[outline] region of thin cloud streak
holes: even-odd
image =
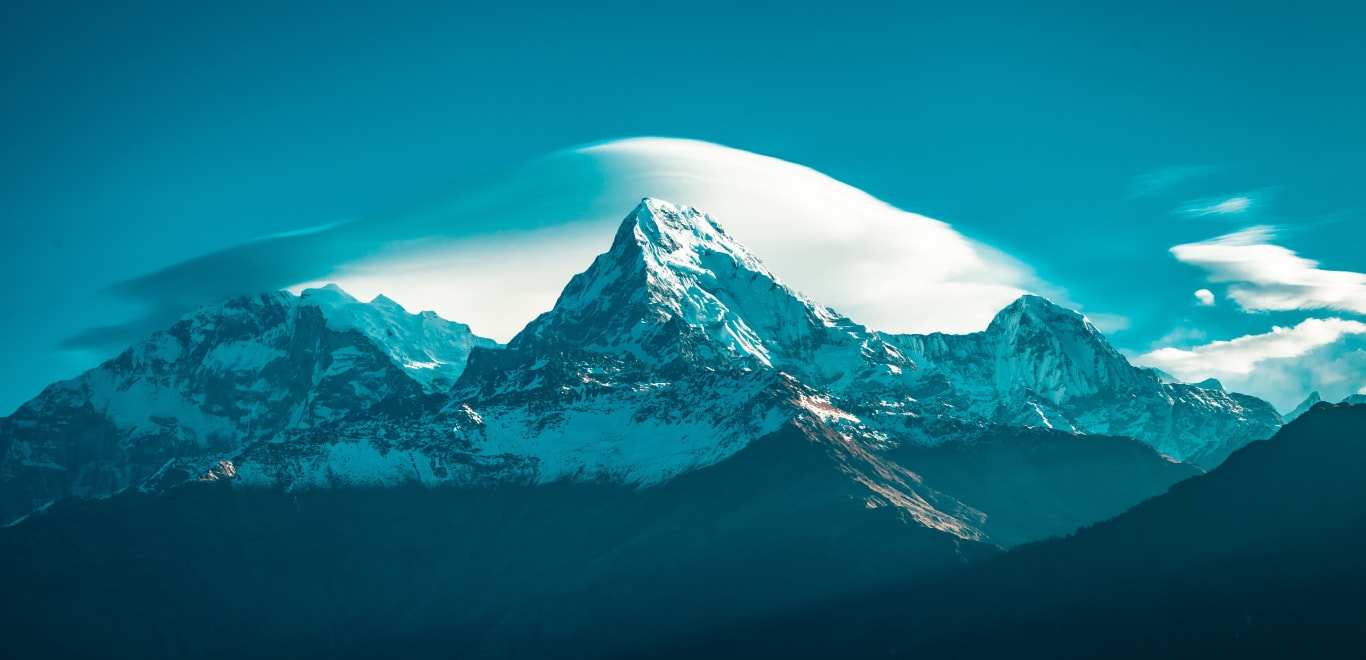
[[[1134,199],[1156,195],[1172,187],[1189,180],[1208,175],[1216,171],[1216,167],[1202,166],[1175,166],[1161,169],[1143,174],[1136,177],[1131,181],[1128,194],[1125,199]]]
[[[1189,201],[1176,212],[1192,217],[1221,216],[1242,214],[1248,212],[1256,203],[1256,195],[1244,194],[1226,198],[1215,198]]]

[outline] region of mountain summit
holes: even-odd
[[[805,329],[832,321],[836,315],[784,287],[749,251],[724,232],[714,219],[695,209],[647,198],[621,223],[610,250],[596,258],[588,270],[572,278],[552,310],[533,321],[509,344],[513,349],[546,344],[565,345],[658,364],[685,357],[710,363],[772,366],[775,350],[783,340]]]
[[[898,370],[915,366],[870,331],[786,286],[712,217],[696,209],[647,198],[622,222],[610,249],[569,282],[552,310],[534,320],[508,344],[512,349],[571,347],[660,366],[679,361],[712,368],[777,369],[821,383],[844,376],[848,365],[831,365],[831,361],[866,355]]]
[[[1132,366],[1082,314],[1061,307],[1040,296],[1025,295],[1001,311],[983,332],[960,335],[899,335],[891,338],[910,358],[943,378],[943,390],[935,396],[958,417],[994,423],[1052,428],[1078,433],[1100,433],[1135,437],[1173,459],[1211,468],[1246,443],[1271,436],[1282,422],[1271,404],[1251,396],[1225,392],[1222,388],[1163,382],[1152,370]]]

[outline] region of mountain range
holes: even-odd
[[[362,304],[334,287],[241,297],[203,308],[80,377],[52,385],[0,424],[0,510],[6,523],[61,496],[100,496],[198,475],[222,460],[233,460],[242,483],[296,487],[344,484],[543,482],[574,478],[648,486],[724,459],[801,415],[818,420],[880,459],[886,447],[970,444],[974,437],[1023,428],[1136,438],[1167,458],[1209,468],[1249,441],[1269,437],[1281,421],[1272,407],[1252,397],[1159,380],[1152,372],[1131,366],[1082,315],[1027,295],[1000,312],[985,331],[967,335],[882,335],[790,290],[706,213],[647,198],[622,224],[609,250],[569,283],[556,305],[502,347],[432,313],[412,315],[384,297]],[[907,487],[889,499],[923,510]],[[971,513],[953,525],[974,527]]]
[[[64,579],[92,608],[84,617],[126,623],[75,637],[51,631],[38,605],[9,613],[38,639],[79,654],[91,645],[135,651],[151,643],[203,650],[203,638],[247,626],[288,648],[291,630],[367,649],[412,629],[375,630],[366,620],[445,621],[465,653],[492,655],[603,651],[604,622],[630,626],[611,637],[616,650],[951,567],[1113,517],[1276,432],[1283,420],[1267,402],[1210,384],[1171,383],[1129,363],[1083,315],[1028,294],[1001,310],[984,331],[970,334],[894,335],[870,329],[790,288],[704,211],[647,198],[624,219],[606,251],[567,284],[557,302],[503,346],[429,312],[411,314],[384,296],[364,303],[333,287],[243,296],[201,308],[81,376],[51,385],[0,423],[0,548],[32,570],[6,586],[30,590],[41,579]],[[86,572],[110,561],[137,568],[141,584],[178,592],[164,603],[120,595],[127,582],[96,579]],[[333,593],[332,608],[302,618],[291,610],[319,589]],[[127,606],[127,597],[168,622],[151,627]],[[191,616],[212,604],[220,609],[211,627]],[[397,541],[403,566],[385,564]],[[276,594],[266,609],[250,594]]]

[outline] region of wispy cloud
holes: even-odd
[[[1161,348],[1132,358],[1133,364],[1157,368],[1189,383],[1212,377],[1218,378],[1231,390],[1245,392],[1265,398],[1282,410],[1287,410],[1299,402],[1312,388],[1321,391],[1326,398],[1339,399],[1356,390],[1366,378],[1366,323],[1338,318],[1310,318],[1292,327],[1274,327],[1271,332],[1240,337],[1231,340],[1215,341],[1185,349],[1171,347]]]
[[[1243,194],[1225,198],[1208,198],[1190,201],[1178,208],[1175,212],[1192,217],[1234,215],[1246,213],[1256,204],[1257,198],[1256,194]]]
[[[1208,166],[1196,166],[1184,165],[1165,168],[1137,176],[1131,182],[1127,199],[1134,199],[1154,195],[1180,183],[1215,172],[1215,168]]]
[[[1249,374],[1263,360],[1297,358],[1316,348],[1336,342],[1345,335],[1366,334],[1366,323],[1336,318],[1322,319],[1310,318],[1292,327],[1274,327],[1270,333],[1243,336],[1232,340],[1216,341],[1189,349],[1163,348],[1139,356],[1138,361],[1146,366],[1154,366],[1185,380],[1198,379],[1211,376]]]
[[[1199,289],[1194,294],[1200,306],[1213,306],[1215,302],[1215,295],[1208,289]]]
[[[1247,311],[1279,311],[1303,309],[1329,309],[1366,314],[1366,273],[1320,269],[1317,261],[1298,256],[1293,250],[1270,243],[1275,237],[1274,227],[1258,226],[1221,236],[1207,241],[1174,246],[1170,251],[1178,260],[1205,269],[1211,282],[1229,284],[1227,296]]]

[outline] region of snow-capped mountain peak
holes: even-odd
[[[1148,375],[1132,368],[1127,361],[1081,313],[1057,305],[1042,296],[1024,295],[998,313],[985,332],[1003,369],[998,372],[998,380],[1008,379],[1012,384],[1029,388],[1055,404],[1071,398],[1092,395],[1104,389],[1117,386],[1128,387],[1149,379]]]
[[[318,307],[325,317],[328,329],[338,332],[356,331],[372,340],[401,368],[429,392],[441,391],[450,387],[463,371],[470,351],[475,348],[493,348],[499,346],[493,340],[477,336],[464,324],[446,320],[430,312],[411,314],[395,301],[381,294],[368,303],[359,301],[334,283],[322,287],[306,289],[300,293],[299,304]]]
[[[1041,333],[1060,335],[1066,334],[1085,338],[1109,345],[1100,331],[1081,313],[1061,306],[1041,296],[1026,293],[996,314],[988,327],[987,333],[1015,338],[1026,337]]]
[[[573,347],[659,365],[682,359],[696,363],[745,368],[781,367],[798,357],[792,353],[822,342],[812,336],[836,327],[855,327],[866,333],[865,329],[787,287],[752,254],[723,230],[716,219],[695,209],[647,197],[623,220],[610,249],[567,285],[553,309],[537,318],[508,344],[515,349],[537,346]]]
[[[646,250],[656,259],[697,266],[695,259],[702,251],[716,251],[728,253],[740,259],[752,262],[756,268],[762,268],[744,247],[727,234],[715,218],[695,208],[675,205],[669,202],[652,198],[645,198],[621,224],[615,243],[621,243],[624,234],[629,232],[637,245]]]
[[[916,362],[943,376],[948,389],[939,396],[957,415],[1011,425],[1041,426],[1082,433],[1105,433],[1136,437],[1169,457],[1210,467],[1219,463],[1228,453],[1252,440],[1269,436],[1282,421],[1269,404],[1245,395],[1227,393],[1212,383],[1196,385],[1162,383],[1152,370],[1132,366],[1082,314],[1057,305],[1039,296],[1023,296],[1000,312],[985,331],[964,335],[907,335],[894,338]]]
[[[117,357],[73,379],[51,385],[0,425],[0,482],[8,489],[0,493],[0,516],[7,518],[55,496],[73,494],[105,494],[137,485],[186,461],[217,459],[254,443],[269,442],[282,432],[314,427],[373,409],[391,409],[449,387],[474,347],[494,347],[495,342],[472,335],[467,327],[429,314],[409,314],[398,305],[362,303],[335,286],[307,290],[299,297],[283,291],[239,297],[203,307],[132,346]]]

